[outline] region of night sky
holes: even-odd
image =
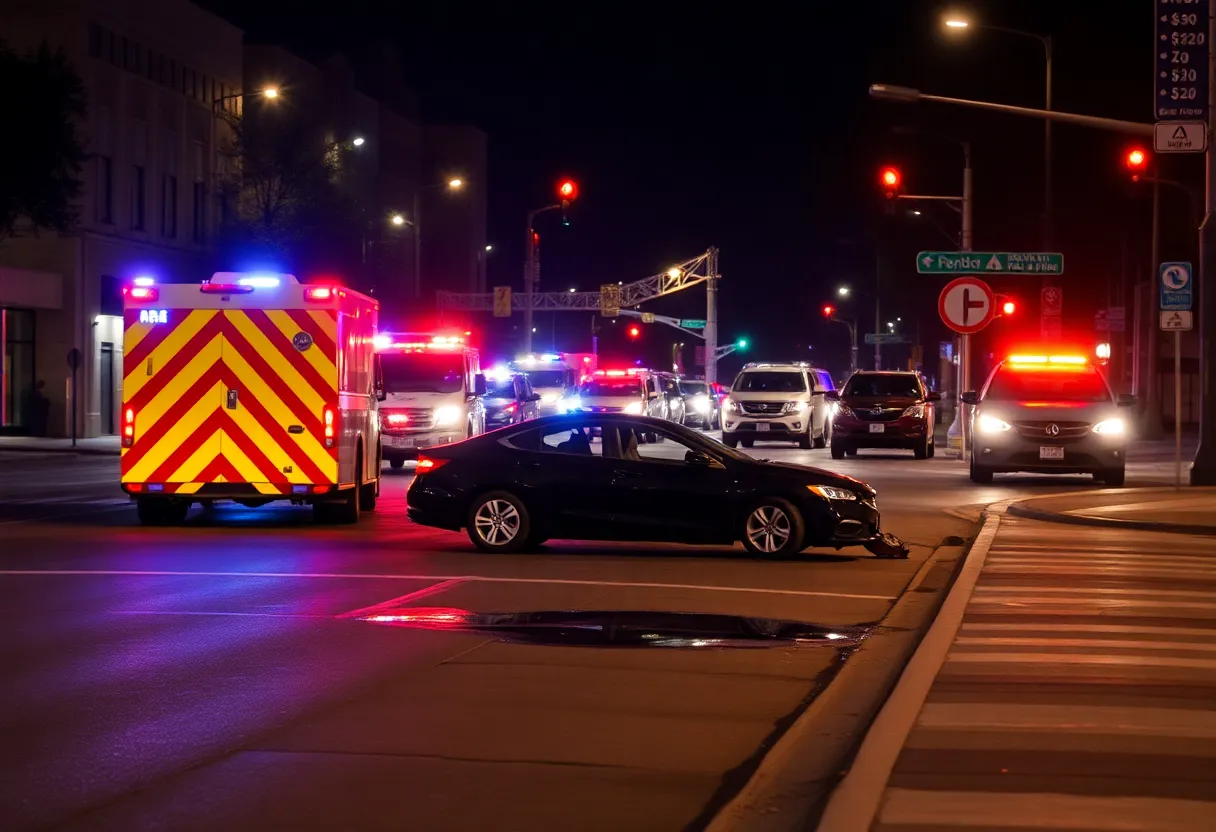
[[[1041,250],[1043,122],[929,104],[901,105],[869,99],[870,83],[899,84],[942,95],[1042,107],[1045,62],[1040,42],[995,32],[943,33],[943,12],[961,7],[913,0],[828,3],[727,5],[721,13],[704,4],[521,4],[345,2],[306,7],[297,2],[215,0],[204,4],[247,29],[254,39],[279,42],[317,59],[332,50],[355,50],[386,34],[401,46],[427,120],[474,123],[490,135],[490,283],[519,284],[525,211],[547,203],[559,176],[577,177],[582,189],[569,229],[543,219],[542,289],[561,290],[643,278],[715,245],[721,249],[723,339],[749,336],[751,360],[805,357],[838,370],[847,365],[846,330],[824,324],[819,311],[842,281],[868,289],[874,279],[873,239],[883,250],[883,319],[903,318],[910,336],[919,320],[927,355],[946,334],[936,321],[936,299],[944,280],[914,274],[916,250],[949,248],[959,221],[945,204],[920,204],[923,216],[885,216],[876,174],[884,163],[900,165],[909,192],[953,195],[961,190],[961,155],[955,144],[893,135],[895,125],[917,126],[973,142],[976,250]],[[1055,246],[1065,254],[1064,303],[1068,328],[1083,344],[1094,342],[1093,313],[1125,285],[1148,278],[1149,204],[1145,188],[1129,184],[1122,156],[1136,142],[1114,134],[1058,125],[1055,129]],[[968,5],[974,20],[1053,36],[1055,109],[1142,122],[1152,119],[1153,5],[1149,0],[996,0]],[[1182,192],[1165,195],[1164,259],[1194,259]],[[1037,333],[1038,279],[1015,278],[995,286],[1014,295]],[[703,289],[652,305],[655,312],[704,317]],[[562,317],[557,330],[558,347],[587,350],[585,316]],[[1164,158],[1160,175],[1200,184],[1203,164],[1192,157]],[[679,333],[651,325],[644,334],[648,360],[666,356]],[[1015,321],[991,326],[989,337],[1011,336]],[[541,315],[538,346],[547,347],[551,322]],[[874,309],[867,301],[858,314],[871,323]]]

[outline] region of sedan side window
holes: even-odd
[[[627,459],[672,465],[688,465],[688,454],[704,455],[704,451],[699,447],[692,445],[682,438],[666,432],[654,432],[650,426],[634,425],[621,425],[620,430],[622,446],[626,451],[622,456]],[[640,441],[644,437],[653,437],[657,435],[665,441],[659,443]],[[636,443],[630,440],[630,433],[639,439]]]
[[[560,428],[548,428],[541,432],[539,450],[579,456],[602,456],[603,445],[594,435],[594,431],[589,425],[577,425]]]

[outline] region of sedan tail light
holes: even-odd
[[[451,461],[443,458],[436,458],[420,455],[417,462],[416,474],[432,473]]]

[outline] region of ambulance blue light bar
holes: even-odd
[[[254,288],[277,288],[281,283],[281,279],[275,275],[256,275],[242,278],[237,281],[238,285],[247,286]]]

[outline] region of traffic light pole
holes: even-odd
[[[712,383],[717,382],[717,376],[718,316],[718,281],[720,276],[718,270],[718,249],[712,246],[707,253],[706,265],[707,277],[707,299],[706,324],[703,333],[705,344],[705,377],[707,382]]]
[[[523,354],[531,354],[533,345],[533,294],[536,289],[536,254],[534,225],[536,216],[547,211],[562,209],[562,204],[558,203],[528,212],[526,226],[526,258],[524,268],[524,291],[525,295],[524,318],[525,337]]]
[[[1216,346],[1216,258],[1216,225],[1213,221],[1213,213],[1216,209],[1216,167],[1213,163],[1212,139],[1216,132],[1216,50],[1212,46],[1212,38],[1216,36],[1216,0],[1209,0],[1208,63],[1208,140],[1205,155],[1205,186],[1204,218],[1200,226],[1199,243],[1199,321],[1200,345],[1199,356],[1201,397],[1199,443],[1191,469],[1190,484],[1194,486],[1216,486],[1216,404],[1213,400],[1214,388],[1212,351]]]

